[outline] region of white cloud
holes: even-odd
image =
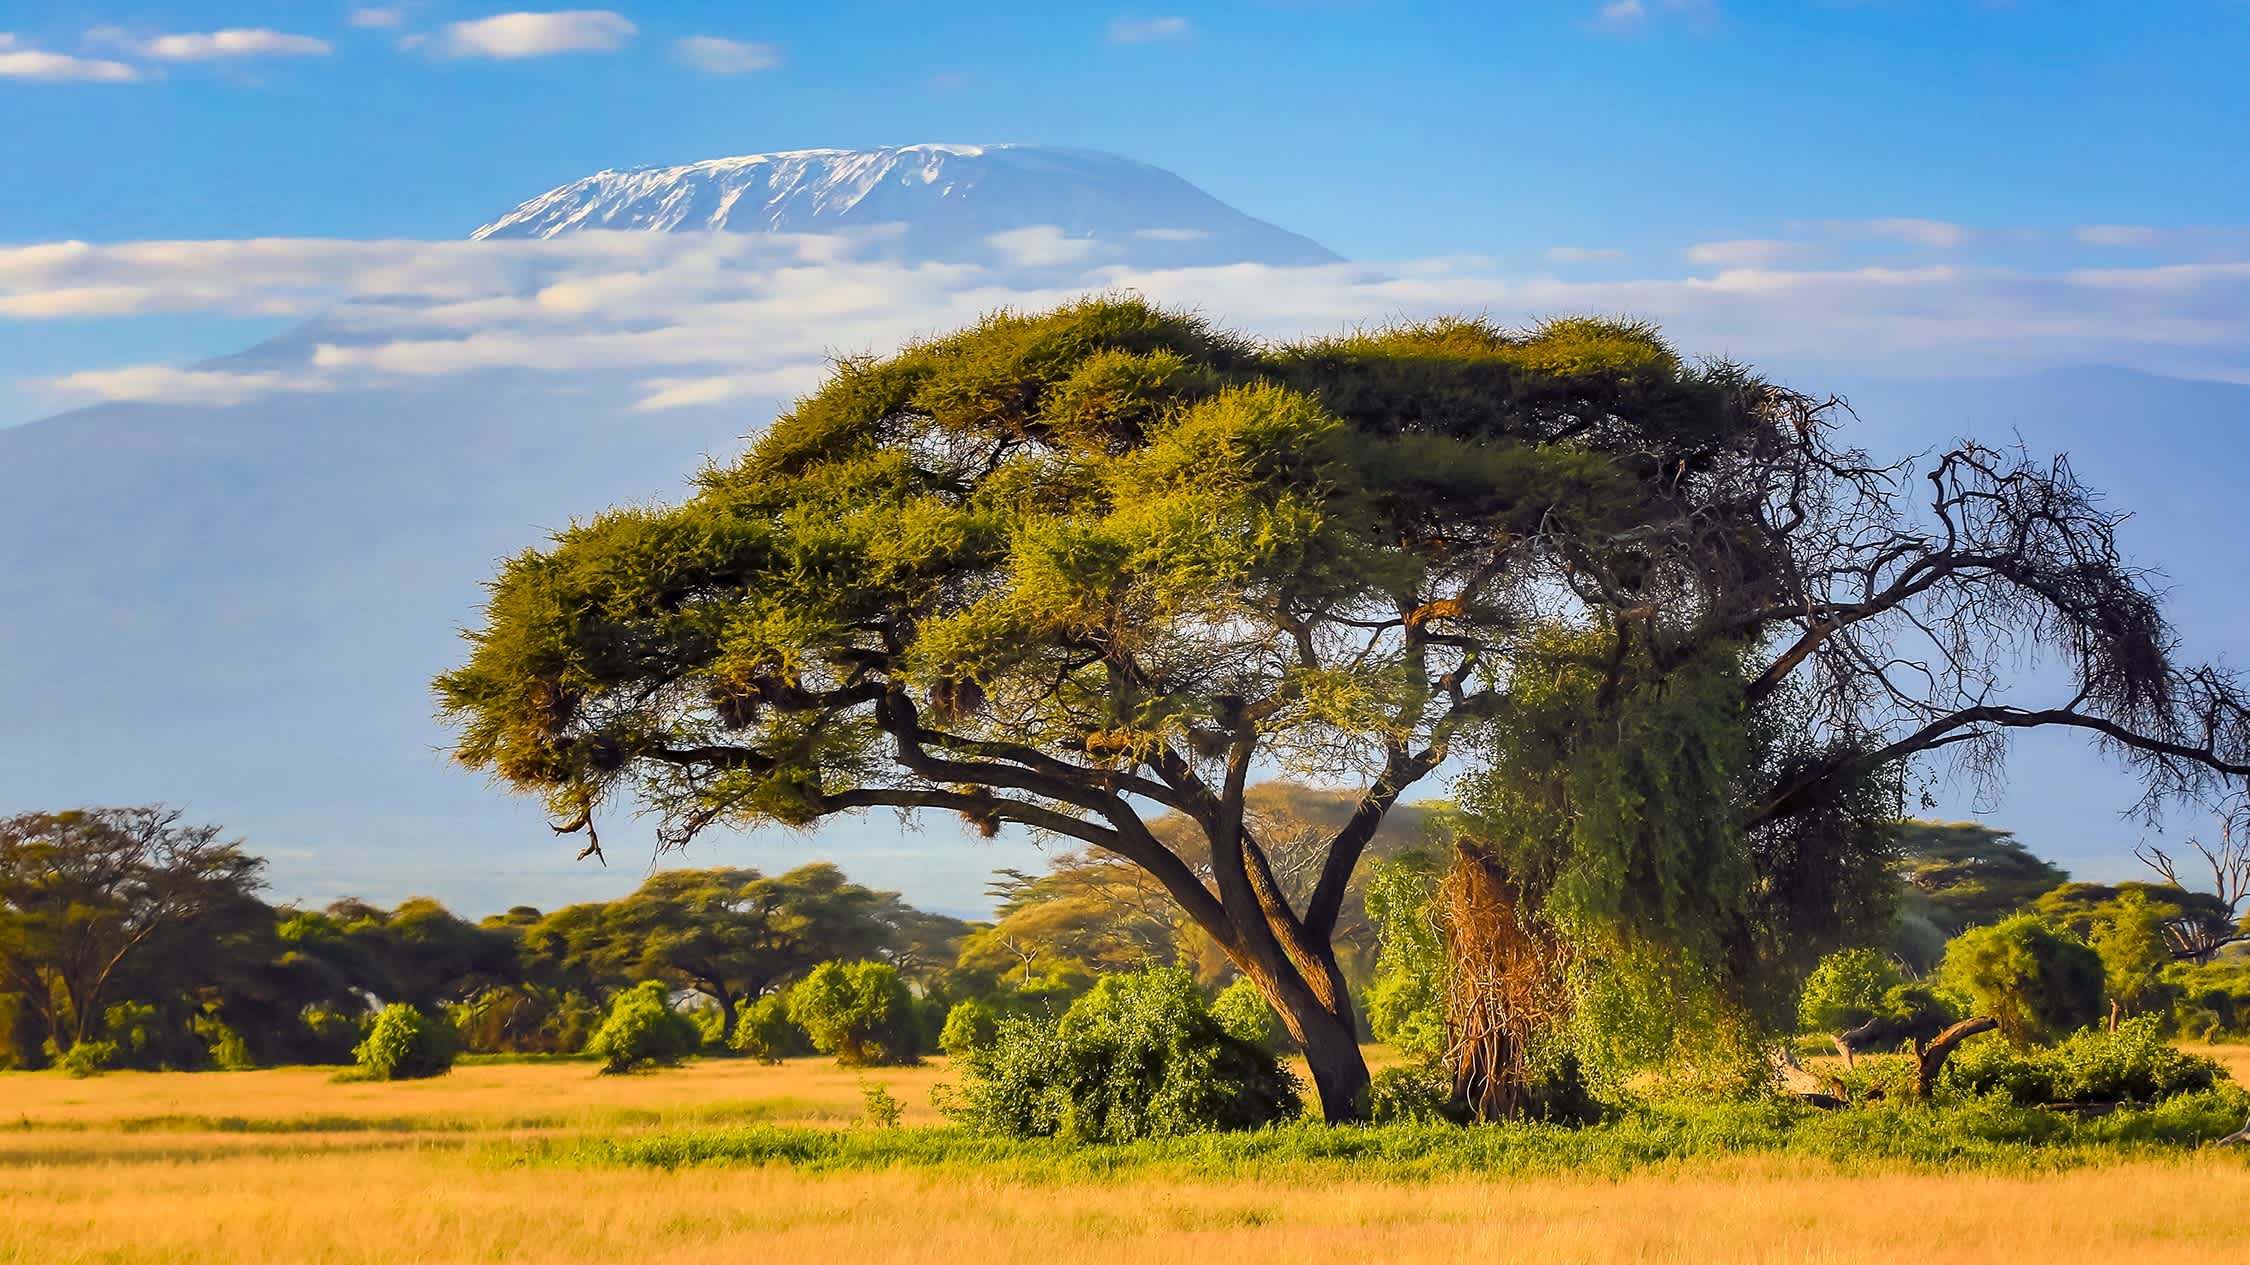
[[[404,12],[396,7],[362,7],[351,10],[348,21],[350,26],[357,29],[385,29],[399,27],[404,21]]]
[[[2074,239],[2082,244],[2106,247],[2152,248],[2162,244],[2163,235],[2159,230],[2144,226],[2116,225],[2088,225],[2076,228],[2073,233]]]
[[[1609,0],[1596,9],[1594,19],[1595,28],[1612,32],[1629,32],[1644,29],[1655,15],[1660,14],[1707,21],[1716,15],[1716,5],[1710,0]]]
[[[271,56],[317,56],[332,53],[333,47],[327,40],[261,28],[232,28],[203,33],[177,33],[137,38],[113,26],[88,31],[88,38],[113,45],[144,58],[161,61],[186,62]]]
[[[1549,260],[1562,263],[1582,263],[1618,261],[1624,259],[1624,251],[1612,248],[1588,248],[1564,245],[1550,248],[1544,253]]]
[[[673,47],[680,60],[700,70],[715,74],[739,74],[769,70],[781,65],[780,50],[773,44],[740,41],[710,36],[697,35],[679,39]]]
[[[1032,226],[993,234],[985,240],[1006,260],[1017,267],[1044,268],[1081,262],[1093,256],[1099,249],[1099,243],[1092,239],[1067,237],[1060,228],[1052,226]]]
[[[141,79],[140,72],[133,66],[113,60],[82,58],[22,47],[14,34],[0,34],[0,78],[47,82],[126,83]]]
[[[1108,42],[1115,44],[1137,44],[1185,39],[1191,33],[1191,24],[1187,18],[1178,15],[1146,18],[1120,17],[1112,20],[1107,27]]]
[[[1823,220],[1818,227],[1831,236],[1850,239],[1889,239],[1919,246],[1946,249],[1958,248],[1969,240],[1970,232],[1963,226],[1945,221],[1915,218],[1878,218],[1861,220]]]
[[[909,265],[880,257],[882,242],[860,237],[588,232],[540,241],[437,242],[294,239],[45,244],[0,249],[0,322],[179,313],[306,315],[308,352],[241,370],[144,365],[75,372],[59,365],[41,386],[69,399],[185,399],[219,404],[270,392],[335,390],[483,371],[626,375],[641,411],[699,407],[798,394],[816,383],[834,353],[884,349],[1003,307],[1040,308],[1089,291],[1135,291],[1161,303],[1194,307],[1250,335],[1282,337],[1333,331],[1371,320],[1472,312],[1513,323],[1561,313],[1627,314],[1659,321],[1681,349],[1777,364],[1943,376],[2092,362],[2203,376],[2250,377],[2250,263],[2212,262],[2044,273],[1950,261],[1925,267],[1811,267],[1737,262],[1703,274],[1586,279],[1514,273],[1492,259],[1452,258],[1280,268],[1255,265],[1154,270],[1116,265],[1109,245],[1041,227],[998,236],[989,262]]]
[[[1194,229],[1157,227],[1135,230],[1132,235],[1136,239],[1153,241],[1182,242],[1202,240],[1208,235],[1205,231]]]
[[[52,379],[41,385],[56,394],[74,398],[113,401],[161,401],[190,404],[229,405],[281,391],[322,389],[322,385],[312,379],[271,372],[238,373],[146,365],[110,370],[76,372]]]
[[[549,12],[515,12],[447,25],[438,46],[448,56],[517,59],[573,52],[615,51],[638,32],[635,24],[611,10],[569,10]]]
[[[1686,248],[1685,256],[1691,263],[1726,268],[1763,268],[1810,257],[1815,249],[1808,243],[1778,239],[1742,239],[1699,243]]]

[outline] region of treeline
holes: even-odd
[[[659,872],[628,897],[543,911],[523,906],[473,922],[424,897],[386,908],[351,899],[316,909],[268,905],[258,897],[264,863],[210,826],[191,825],[162,807],[27,814],[0,822],[0,1067],[30,1068],[72,1058],[79,1067],[188,1068],[348,1062],[379,1008],[397,1003],[449,1020],[461,1049],[472,1052],[573,1053],[587,1046],[617,994],[650,980],[680,999],[710,1046],[732,1043],[744,1013],[827,962],[872,962],[893,975],[924,1010],[983,976],[956,967],[968,925],[849,881],[835,865],[811,864],[774,877],[741,868]],[[943,1015],[909,1022],[934,1043]]]

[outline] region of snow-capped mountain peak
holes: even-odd
[[[911,258],[966,259],[986,253],[995,234],[1034,228],[1054,229],[1063,241],[1093,244],[1085,260],[1173,267],[1233,263],[1307,264],[1334,261],[1339,257],[1315,243],[1235,210],[1169,171],[1096,151],[1009,145],[921,144],[861,150],[809,149],[720,158],[682,165],[603,171],[543,193],[474,231],[473,238],[547,238],[581,229],[817,233],[897,225],[894,253]]]

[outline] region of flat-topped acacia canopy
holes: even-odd
[[[1360,852],[1396,798],[1503,711],[1515,673],[1552,657],[1558,627],[1595,637],[1612,678],[1653,677],[1717,644],[1758,656],[1738,694],[1745,710],[1787,693],[1805,717],[1802,752],[1745,796],[1744,829],[1708,845],[1826,877],[1867,860],[1756,846],[1742,835],[1811,816],[1878,764],[2013,725],[1973,655],[1914,682],[1911,702],[1870,715],[1868,637],[1888,616],[2000,611],[2043,638],[2062,628],[2090,689],[2070,706],[2113,727],[2161,730],[2168,749],[2133,748],[2183,789],[2215,761],[2242,763],[2242,731],[2164,729],[2179,693],[2152,604],[2109,547],[2108,524],[2065,476],[2040,485],[2061,497],[2022,517],[2004,503],[2023,471],[1975,448],[1948,455],[1939,490],[1973,488],[1943,535],[1903,521],[1889,501],[1895,474],[1827,446],[1827,409],[1726,365],[1688,366],[1644,325],[1571,319],[1514,334],[1477,321],[1444,321],[1301,343],[1262,345],[1132,299],[1094,299],[1040,315],[1004,314],[884,358],[851,359],[678,507],[613,509],[504,564],[468,663],[437,683],[466,761],[543,798],[574,829],[620,801],[652,805],[675,843],[714,823],[789,822],[872,808],[937,809],[1075,838],[1142,865],[1265,993],[1304,1045],[1329,1117],[1348,1118],[1368,1080],[1329,937]],[[1358,780],[1359,809],[1328,843],[1308,890],[1285,892],[1243,811],[1253,771]],[[1201,826],[1198,848],[1167,847],[1146,824],[1171,810]],[[1790,886],[1814,911],[1852,886],[1824,877]],[[2107,612],[2091,632],[2079,616],[2090,593]],[[2071,591],[2036,580],[2069,569]],[[1823,847],[1864,848],[1832,829]]]

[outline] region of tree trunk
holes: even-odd
[[[1367,1119],[1367,1092],[1372,1079],[1351,1024],[1325,1013],[1305,1025],[1300,1039],[1325,1120],[1331,1124],[1359,1122]]]
[[[1918,1037],[1914,1042],[1913,1049],[1917,1062],[1916,1096],[1919,1101],[1928,1102],[1943,1066],[1955,1048],[1969,1037],[1998,1028],[1997,1022],[1988,1016],[1963,1020],[1947,1027],[1925,1046]]]

